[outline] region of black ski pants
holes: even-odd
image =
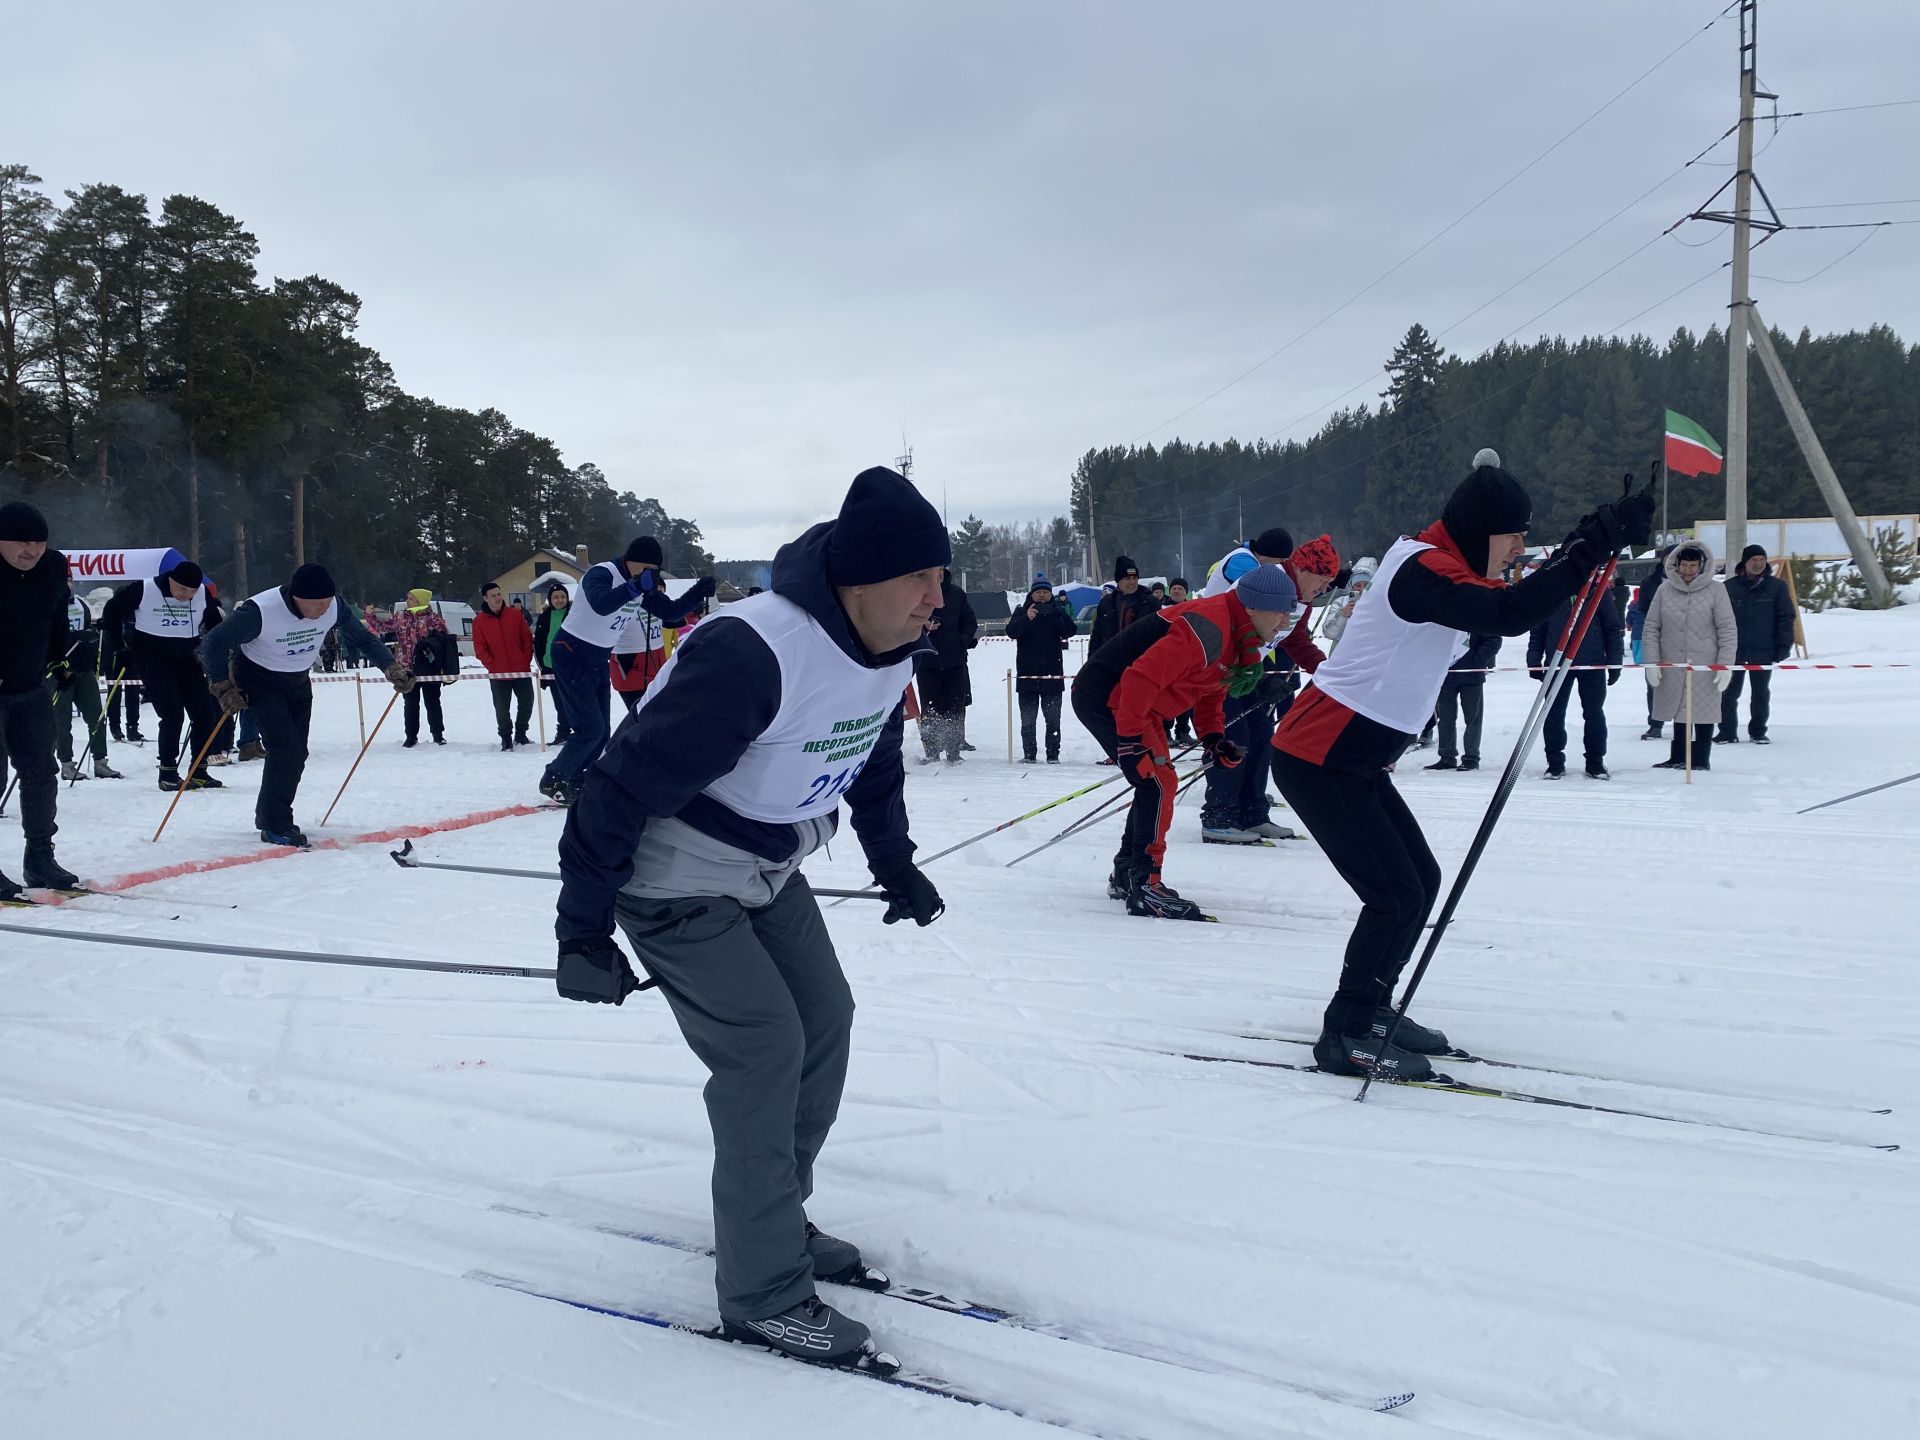
[[[1441,873],[1419,826],[1384,769],[1364,775],[1331,770],[1278,750],[1272,752],[1272,775],[1287,803],[1301,818],[1334,867],[1363,903],[1361,912],[1349,939],[1337,988],[1324,1014],[1325,1029],[1338,1037],[1366,1035],[1376,1009],[1391,1005],[1396,983],[1411,954],[1440,889]]]
[[[516,735],[525,739],[533,708],[534,697],[531,677],[511,680],[489,679],[498,733],[501,739],[506,740]],[[517,725],[510,722],[510,705],[517,705]]]
[[[235,661],[235,676],[246,696],[266,752],[255,810],[255,822],[258,829],[284,831],[294,823],[293,804],[308,756],[308,743],[312,706],[312,688],[307,672],[288,673],[269,670],[240,655]]]
[[[49,843],[57,830],[56,817],[58,774],[55,758],[54,701],[50,683],[44,681],[27,691],[0,694],[0,749],[18,774],[21,826],[27,848]]]
[[[1734,736],[1738,733],[1739,702],[1743,689],[1750,681],[1752,694],[1748,727],[1749,738],[1756,740],[1766,738],[1770,716],[1770,689],[1772,672],[1764,670],[1747,671],[1733,670],[1729,685],[1722,698],[1720,729],[1721,735]]]
[[[212,697],[200,660],[189,651],[174,655],[149,652],[140,656],[139,667],[147,699],[159,717],[157,744],[161,770],[178,769],[183,725],[190,723],[188,764],[203,751],[223,716],[219,705]]]
[[[1603,761],[1607,750],[1607,728],[1604,709],[1607,692],[1607,671],[1575,671],[1562,686],[1548,710],[1544,728],[1545,753],[1550,764],[1564,765],[1568,738],[1566,716],[1573,693],[1577,687],[1583,715],[1583,752],[1588,763]]]
[[[406,693],[403,704],[405,739],[418,740],[421,709],[424,702],[431,737],[437,740],[444,736],[444,721],[441,696],[442,684],[437,681],[423,681]]]
[[[1046,756],[1049,761],[1059,758],[1061,740],[1062,692],[1057,690],[1049,694],[1023,693],[1018,695],[1023,753],[1028,760],[1037,758],[1038,720],[1044,715]]]
[[[1094,681],[1084,685],[1076,681],[1073,691],[1074,712],[1108,757],[1114,760],[1132,788],[1132,800],[1113,864],[1116,875],[1143,883],[1159,880],[1178,785],[1172,763],[1156,764],[1141,756],[1123,762],[1118,755],[1118,732],[1110,706],[1111,685]]]

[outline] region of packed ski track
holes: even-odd
[[[1080,1433],[1113,1437],[1752,1437],[1920,1433],[1920,884],[1920,783],[1800,817],[1801,808],[1916,770],[1920,669],[1782,673],[1770,746],[1723,749],[1694,784],[1654,769],[1636,675],[1609,693],[1611,782],[1543,781],[1535,755],[1423,987],[1415,1014],[1473,1053],[1523,1068],[1440,1062],[1456,1079],[1683,1119],[1684,1124],[1384,1085],[1355,1105],[1356,1082],[1232,1060],[1306,1062],[1356,902],[1308,840],[1255,851],[1199,844],[1197,790],[1180,801],[1166,876],[1224,922],[1210,927],[1128,918],[1103,890],[1118,819],[1006,866],[1114,793],[1097,790],[934,864],[949,911],[930,929],[881,925],[881,906],[848,902],[826,912],[859,1005],[849,1086],[809,1212],[899,1282],[1014,1313],[1008,1325],[840,1288],[831,1297],[906,1364],[1004,1408],[971,1407],[520,1294],[483,1278],[701,1326],[714,1321],[703,1074],[655,996],[616,1008],[565,1004],[544,980],[363,970],[0,935],[0,1431],[20,1437],[657,1436],[935,1437]],[[538,753],[498,754],[484,683],[447,694],[449,746],[403,750],[391,719],[321,838],[381,837],[305,855],[265,851],[248,826],[257,765],[221,769],[227,791],[188,794],[160,844],[151,748],[112,747],[126,778],[62,789],[60,856],[95,886],[194,861],[227,863],[52,908],[0,910],[0,923],[514,967],[553,965],[551,881],[398,869],[387,854],[409,832],[423,860],[550,870],[563,815],[544,810],[432,827],[537,802]],[[987,641],[974,656],[973,756],[957,768],[908,766],[914,836],[926,855],[1106,774],[1069,715],[1064,765],[1009,766],[1000,680],[1012,646]],[[1431,775],[1410,751],[1397,776],[1448,872],[1466,850],[1534,688],[1514,673],[1492,677],[1482,772]],[[1806,617],[1816,660],[1920,661],[1920,610]],[[359,747],[352,686],[320,684],[300,821],[316,822]],[[807,874],[822,887],[868,883],[846,826]],[[1390,1415],[1364,1405],[1409,1390],[1418,1398]]]

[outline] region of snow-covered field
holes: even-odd
[[[1774,746],[1723,751],[1696,784],[1651,769],[1636,678],[1612,691],[1614,782],[1523,780],[1416,1010],[1472,1051],[1613,1080],[1447,1064],[1458,1077],[1713,1123],[1676,1124],[1381,1086],[1356,1106],[1352,1081],[1183,1058],[1183,1052],[1303,1062],[1305,1050],[1256,1035],[1312,1036],[1355,905],[1310,843],[1251,853],[1199,846],[1195,795],[1182,802],[1168,878],[1227,922],[1212,927],[1128,919],[1102,890],[1111,827],[1003,868],[1111,791],[1067,804],[933,866],[950,911],[930,930],[881,926],[878,905],[828,910],[860,1006],[849,1092],[810,1211],[898,1278],[1007,1307],[1085,1338],[1061,1339],[836,1292],[902,1359],[1074,1429],[1109,1436],[1811,1437],[1920,1435],[1920,783],[1800,817],[1799,808],[1920,769],[1920,669],[1784,673],[1775,680]],[[702,1076],[657,998],[615,1009],[562,1003],[545,981],[376,971],[0,936],[0,1434],[37,1440],[169,1437],[915,1437],[1050,1434],[1044,1426],[526,1298],[466,1278],[479,1269],[710,1322],[708,1262],[591,1228],[628,1226],[698,1245],[710,1240]],[[381,842],[180,876],[58,909],[0,912],[8,924],[510,965],[551,965],[549,883],[396,869]],[[496,754],[484,684],[450,692],[451,746],[402,751],[396,713],[325,833],[343,839],[536,801],[537,753]],[[259,850],[248,824],[256,766],[226,768],[227,792],[188,795],[160,845],[150,749],[114,748],[130,778],[62,792],[61,857],[90,881]],[[1104,775],[1070,718],[1065,766],[1008,767],[999,681],[1011,647],[989,642],[975,661],[977,755],[957,770],[911,771],[908,800],[925,854]],[[1429,775],[1409,756],[1401,780],[1445,865],[1463,855],[1534,686],[1505,673],[1489,687],[1488,771]],[[538,812],[416,840],[425,859],[546,869],[561,817]],[[1809,617],[1817,659],[1920,661],[1920,611]],[[351,686],[322,686],[300,820],[316,823],[358,746]],[[1407,1409],[1381,1417],[1302,1393],[1288,1382],[1358,1393],[1417,1390]],[[808,869],[818,885],[865,883],[851,835]],[[18,819],[0,820],[0,858],[15,869]]]

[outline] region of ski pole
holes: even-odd
[[[118,693],[125,673],[124,662],[108,690],[102,706],[101,717],[89,728],[85,749],[87,754],[91,754],[94,741],[106,720],[115,697]],[[78,782],[79,775],[77,769],[75,777],[67,783],[69,789]]]
[[[1445,901],[1380,1047],[1382,1056],[1391,1043],[1432,960],[1524,766],[1551,704],[1570,674],[1572,661],[1600,604],[1612,603],[1607,591],[1618,560],[1617,552],[1602,569],[1591,572],[1572,609],[1558,649],[1552,658],[1533,705],[1466,856]],[[1370,1065],[1355,1100],[1364,1102],[1377,1068]]]
[[[191,767],[181,781],[163,819],[152,838],[152,843],[157,843],[178,805],[181,798],[188,789],[194,776],[199,774],[206,756],[214,741],[220,734],[221,726],[217,723],[210,728],[210,732],[195,758]]]
[[[1839,804],[1916,780],[1920,780],[1920,771],[1904,777],[1856,791],[1796,812],[1801,815]]]
[[[1131,788],[1127,792],[1111,798],[1092,812],[1071,824],[1049,840],[1007,863],[1008,868],[1088,829],[1115,812],[1113,807],[1123,804],[1130,806],[1134,793]],[[1175,802],[1197,781],[1204,775],[1207,767],[1203,765],[1186,776],[1179,777],[1175,795]]]
[[[321,826],[325,826],[343,794],[396,702],[400,697],[400,692],[396,689],[362,746],[356,759],[322,819]]]
[[[412,840],[408,839],[400,850],[389,852],[391,858],[402,868],[409,869],[452,871],[515,878],[557,881],[563,878],[559,872],[423,861],[414,857]],[[880,891],[821,888],[809,886],[816,897],[849,899],[886,899]]]
[[[265,958],[332,965],[544,979],[556,978],[555,968],[514,967],[297,950],[206,942],[175,941],[144,937],[0,922],[0,930],[66,940],[165,950],[229,955],[245,958]]]

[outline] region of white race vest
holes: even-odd
[[[780,668],[781,705],[769,726],[752,742],[731,771],[708,786],[704,793],[742,816],[767,823],[793,824],[832,813],[839,797],[858,777],[913,673],[910,658],[874,670],[849,657],[803,608],[775,592],[766,592],[729,606],[722,618],[705,623],[682,645],[677,647],[639,704],[643,708],[669,689],[676,666],[707,630],[735,619],[751,626],[770,648]]]
[[[642,599],[635,597],[610,614],[602,615],[595,612],[587,599],[583,576],[581,585],[576,588],[574,602],[568,606],[562,626],[562,633],[604,649],[612,649],[621,633],[636,614],[642,611]],[[625,587],[630,581],[620,562],[606,561],[593,568],[607,572],[613,579],[616,589]]]
[[[311,668],[327,635],[337,624],[340,602],[336,596],[328,610],[319,619],[307,620],[288,605],[278,587],[249,597],[263,617],[260,636],[242,643],[240,650],[250,661],[264,669],[288,674],[305,672]]]
[[[665,628],[662,621],[650,613],[642,613],[625,626],[616,637],[613,646],[614,654],[631,655],[662,651],[665,647]]]
[[[70,597],[68,608],[68,625],[70,634],[77,634],[87,630],[89,621],[89,613],[84,604],[76,597]]]
[[[197,638],[205,612],[207,596],[204,586],[196,587],[189,601],[180,601],[173,599],[165,579],[151,578],[142,582],[141,598],[134,617],[135,631],[155,638],[193,640]]]
[[[1468,647],[1467,633],[1432,623],[1411,623],[1394,614],[1387,597],[1397,570],[1431,545],[1403,536],[1387,551],[1369,588],[1360,596],[1335,653],[1314,673],[1313,684],[1354,712],[1401,733],[1419,734],[1432,714],[1449,667]]]
[[[1235,583],[1227,578],[1226,573],[1229,562],[1237,555],[1246,555],[1250,560],[1255,558],[1247,547],[1241,545],[1223,557],[1209,570],[1207,580],[1201,592],[1203,598],[1216,596],[1232,588]]]

